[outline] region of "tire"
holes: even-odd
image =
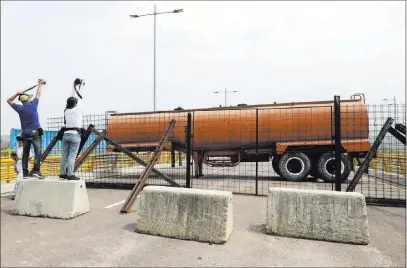
[[[305,179],[309,174],[311,170],[311,162],[308,156],[303,153],[297,152],[287,152],[281,157],[279,161],[278,166],[280,172],[280,176],[289,181],[300,181]]]
[[[281,176],[280,173],[280,171],[278,165],[280,158],[279,156],[274,156],[272,160],[272,167],[276,174],[280,176]]]
[[[318,174],[322,180],[323,179],[326,182],[334,182],[335,180],[335,157],[334,153],[330,152],[323,154],[318,160],[317,168],[318,170]],[[341,171],[342,169],[341,176],[341,182],[345,182],[346,180],[349,176],[351,171],[350,168],[350,164],[346,155],[342,154],[341,157]]]

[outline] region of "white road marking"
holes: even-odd
[[[122,201],[115,203],[111,205],[105,207],[106,209],[111,208],[124,203],[125,201],[126,200],[122,200]]]

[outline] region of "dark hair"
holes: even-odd
[[[69,97],[67,100],[66,109],[71,109],[75,107],[77,103],[77,99],[74,97]]]
[[[17,136],[16,139],[18,141],[22,141],[22,137],[21,136]]]
[[[77,86],[75,85],[80,85],[82,83],[81,79],[77,78],[74,80],[74,85]]]

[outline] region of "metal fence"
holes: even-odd
[[[186,186],[189,179],[192,188],[224,190],[245,194],[266,195],[269,188],[276,187],[328,190],[335,190],[335,112],[332,103],[325,104],[284,106],[274,105],[256,108],[250,107],[236,107],[189,111],[179,110],[175,111],[121,114],[110,113],[83,116],[84,129],[91,123],[99,130],[106,130],[109,138],[148,162],[171,119],[177,120],[175,126],[155,168],[170,177],[182,186]],[[396,123],[406,124],[405,104],[394,105],[368,105],[342,102],[340,114],[341,122],[341,144],[344,150],[341,159],[341,190],[345,190],[387,118],[392,116]],[[355,191],[360,192],[371,202],[388,202],[405,204],[406,196],[406,163],[405,146],[391,135],[387,134],[369,168],[357,185]],[[111,146],[105,143],[99,145],[78,170],[77,175],[86,181],[89,187],[133,187],[145,168]],[[44,175],[59,176],[60,146],[46,160],[41,168]],[[63,126],[63,118],[48,118],[46,130],[57,131]],[[166,181],[153,174],[148,178],[148,184],[169,185]],[[188,166],[187,153],[189,141],[192,155]],[[191,114],[191,124],[188,124],[188,114]],[[84,149],[92,142],[88,141]]]
[[[106,114],[90,115],[83,116],[83,127],[87,128],[90,124],[94,125],[96,130],[107,130],[109,138],[115,142],[117,135],[123,135],[124,138],[120,140],[119,144],[133,153],[146,162],[149,162],[165,129],[168,125],[171,119],[176,119],[176,124],[171,133],[180,133],[180,138],[185,141],[185,134],[186,118],[175,115],[170,117],[165,114],[147,114],[140,117],[129,114],[125,115],[126,120],[119,120],[116,125],[108,127],[108,119],[115,117],[107,112]],[[112,146],[103,141],[91,153],[76,173],[77,176],[85,180],[88,186],[94,187],[132,188],[135,184],[145,168],[123,153],[118,151]],[[178,144],[173,138],[174,134],[170,134],[171,142],[167,142],[154,168],[160,171],[171,178],[182,186],[186,186],[186,157],[185,150],[178,150]],[[44,162],[41,170],[44,175],[58,176],[60,172],[59,162],[61,158],[61,152],[59,152],[59,156],[54,159],[47,157]],[[55,131],[60,129],[63,125],[63,118],[51,118],[47,120],[47,130]],[[148,184],[161,185],[168,185],[168,183],[156,174],[152,173],[149,177]],[[92,139],[88,140],[80,153],[85,151],[95,139],[95,135],[91,134]],[[150,126],[148,123],[156,118],[159,125],[158,127]],[[137,135],[138,142],[136,144],[131,142],[135,135]],[[50,155],[52,155],[59,149],[55,146]]]

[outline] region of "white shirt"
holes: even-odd
[[[82,128],[82,113],[80,109],[80,104],[81,100],[74,89],[72,90],[71,96],[76,98],[78,100],[77,104],[74,108],[70,109],[66,109],[65,113],[66,127],[69,128]],[[69,130],[64,133],[70,133],[77,134],[79,133],[75,130]],[[80,88],[80,93],[82,93],[82,91]]]

